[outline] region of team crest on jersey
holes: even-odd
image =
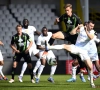
[[[23,41],[20,37],[18,41],[19,42],[19,46],[24,46],[24,43],[21,41]]]
[[[18,42],[22,42],[23,41],[20,37],[18,41]]]
[[[72,24],[72,21],[70,20],[67,21],[68,24]]]

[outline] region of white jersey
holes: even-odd
[[[48,35],[47,36],[43,36],[42,34],[38,37],[37,44],[37,45],[41,45],[44,49],[45,45],[45,41],[46,41],[48,45],[48,42],[52,36],[52,33],[51,32],[47,32]],[[44,57],[43,54],[44,51],[42,50],[41,49],[39,54],[41,59],[42,58],[46,59],[49,58],[56,58],[53,52],[51,51],[53,50],[49,50],[47,55]]]
[[[33,26],[28,26],[28,28],[27,29],[23,28],[22,27],[22,32],[25,33],[27,33],[31,38],[33,42],[33,45],[35,45],[34,38],[34,33],[36,30],[37,29]],[[29,46],[29,41],[28,44]]]
[[[81,58],[83,60],[87,60],[93,56],[95,54],[92,54],[91,57],[89,53],[91,53],[91,51],[90,49],[92,48],[89,46],[95,46],[95,44],[93,40],[90,40],[86,33],[86,30],[85,32],[84,27],[81,27],[80,30],[79,34],[77,38],[76,44],[71,46],[71,52],[74,54],[78,54]],[[94,30],[90,30],[92,31],[89,31],[89,33],[94,34]]]
[[[95,35],[94,38],[91,40],[90,40],[85,31],[83,27],[80,29],[80,32],[76,42],[75,46],[81,47],[83,49],[87,51],[89,56],[92,61],[98,60],[98,57],[96,45],[94,41],[95,39]],[[94,34],[95,32],[96,31],[92,30],[88,32]]]
[[[48,42],[52,36],[52,33],[51,32],[47,32],[48,35],[47,36],[43,36],[42,34],[38,37],[37,44],[38,45],[42,45],[40,46],[45,47],[45,40],[48,44]]]
[[[82,47],[84,47],[90,40],[86,33],[83,26],[82,28],[81,26],[79,34],[77,38],[75,46]],[[92,31],[89,31],[89,33],[94,34],[94,30],[90,30]]]
[[[37,29],[33,26],[28,26],[28,29],[23,28],[22,31],[23,33],[27,33],[31,38],[33,42],[33,44],[29,51],[31,57],[32,52],[35,56],[39,51],[36,47],[36,45],[34,41],[34,33],[36,30]],[[29,44],[29,42],[27,42],[27,47]]]

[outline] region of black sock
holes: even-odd
[[[29,69],[30,77],[31,75],[31,81],[33,78],[33,68],[31,69]]]
[[[54,43],[55,39],[51,38],[50,39],[48,43],[51,45]]]
[[[12,67],[12,79],[14,79],[15,73],[16,68]]]
[[[78,66],[76,72],[76,76],[80,71],[80,66]]]

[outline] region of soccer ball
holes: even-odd
[[[47,63],[50,65],[56,65],[57,63],[56,59],[51,57],[52,58],[47,58]]]

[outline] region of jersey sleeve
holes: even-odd
[[[11,44],[12,46],[15,42],[14,39],[14,35],[11,40]]]
[[[52,32],[49,32],[50,39],[52,36]]]
[[[37,44],[36,42],[37,45],[41,45],[41,37],[39,36],[37,40]]]
[[[60,18],[59,16],[59,20],[61,23],[64,19],[64,13]]]
[[[33,25],[32,28],[33,32],[37,31],[36,30],[36,29]]]
[[[90,31],[91,34],[95,34],[95,31],[93,30]]]
[[[75,14],[73,15],[77,18],[76,19],[77,24],[82,24],[82,22],[80,18]]]

